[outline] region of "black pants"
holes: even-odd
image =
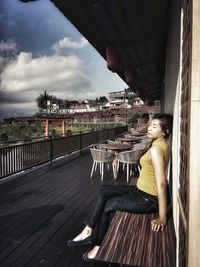
[[[126,186],[114,185],[104,185],[100,189],[93,207],[91,214],[85,224],[94,229],[97,225],[96,235],[94,239],[96,245],[100,245],[105,235],[109,225],[109,223],[115,211],[121,211],[133,213],[153,213],[158,211],[158,202],[157,197],[152,196],[140,190],[136,186],[130,185],[131,186],[125,185]]]

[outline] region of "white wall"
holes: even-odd
[[[189,175],[188,187],[189,191],[188,198],[188,219],[187,217],[188,225],[187,231],[188,237],[188,257],[187,266],[200,266],[200,253],[199,255],[200,247],[200,173],[199,169],[200,157],[200,0],[192,0],[192,10],[191,23],[190,23],[192,31],[191,38],[192,38],[191,43],[192,48],[191,51],[191,60],[190,64],[191,68],[191,78],[190,76],[191,91],[189,96],[190,100],[190,121],[187,123],[190,123],[189,140]]]
[[[181,36],[180,23],[181,17],[180,19],[181,12],[180,1],[171,1],[170,12],[170,18],[168,24],[168,35],[167,42],[166,61],[165,84],[165,89],[164,93],[162,97],[162,108],[163,112],[169,113],[173,115],[173,123],[172,146],[171,174],[172,178],[171,184],[173,189],[173,212],[176,234],[178,229],[178,218],[179,213],[177,199],[179,172],[179,152],[180,118],[180,76],[179,78],[180,70],[180,42]]]

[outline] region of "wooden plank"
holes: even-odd
[[[0,194],[1,198],[0,207],[0,215],[3,220],[0,220],[1,227],[0,232],[0,266],[7,266],[37,266],[41,264],[51,267],[54,262],[58,266],[66,266],[76,264],[76,267],[83,266],[82,254],[82,250],[66,248],[66,241],[75,235],[80,231],[83,219],[84,219],[100,185],[101,185],[99,172],[98,171],[92,180],[89,179],[91,164],[92,162],[89,154],[86,154],[81,157],[71,161],[64,165],[60,165],[55,168],[49,168],[46,172],[39,170],[28,174],[0,184]],[[109,171],[105,183],[113,183],[112,173]]]
[[[69,199],[66,199],[66,203],[69,203],[69,205],[64,205],[66,206],[64,209],[63,203],[56,202],[52,204],[51,211],[47,211],[47,212],[44,210],[49,208],[48,205],[44,206],[40,212],[37,212],[37,209],[34,210],[35,214],[35,218],[33,219],[29,218],[29,220],[32,225],[32,227],[27,227],[27,225],[23,226],[23,223],[19,229],[19,234],[18,241],[20,238],[21,242],[17,243],[13,252],[8,248],[6,253],[10,253],[12,252],[12,260],[16,259],[15,258],[15,255],[21,254],[23,250],[28,250],[32,243],[36,244],[40,247],[44,244],[42,243],[38,245],[39,244],[37,244],[39,236],[44,238],[45,233],[43,232],[46,228],[48,231],[52,224],[52,230],[53,232],[57,230],[56,228],[59,227],[58,215],[63,215],[63,211],[66,210],[69,215],[74,211],[69,210],[75,208],[75,207],[74,203],[78,203],[78,198],[74,198],[73,201],[69,202]],[[63,216],[63,221],[66,220],[66,214],[64,218]],[[41,214],[39,215],[41,216],[37,216],[37,213]],[[18,230],[16,229],[15,229],[14,233]],[[75,191],[74,193],[78,193],[78,190],[77,192]],[[56,207],[54,211],[52,208],[54,209],[55,206]],[[53,224],[55,219],[55,225]]]
[[[42,209],[41,213],[43,213],[43,217],[40,217],[42,218],[40,219],[37,214],[36,217],[33,223],[30,219],[29,217],[29,220],[32,225],[36,224],[37,227],[39,227],[39,225],[42,225],[42,222],[39,221],[42,219],[42,220],[49,221],[47,220],[48,216],[49,216],[48,213],[45,213],[45,210]],[[70,202],[68,203],[73,206],[73,202],[75,202],[77,203],[81,201],[81,200],[75,198],[69,202],[69,198],[70,198],[69,189],[67,192],[67,190],[65,191],[68,197],[68,198],[68,199],[63,200],[64,204]],[[21,230],[22,226],[21,228],[19,224],[18,232],[20,232],[19,237],[22,235],[23,236],[24,236],[23,234],[23,230]],[[28,233],[27,234],[30,235],[33,233],[34,235],[35,229],[30,229],[30,232]],[[76,191],[73,187],[72,193],[73,193],[76,195],[74,196],[79,195],[75,193],[79,193],[78,191],[76,192]],[[54,201],[55,202],[51,204],[57,205],[58,203]],[[80,187],[81,187],[85,184],[83,183],[84,184],[80,184]],[[80,195],[81,198],[80,199],[83,197]],[[57,213],[55,210],[55,214]],[[51,215],[50,213],[50,217],[51,219]],[[26,239],[27,239],[27,235],[26,235]],[[16,227],[15,230],[17,230]],[[27,232],[26,228],[25,229]],[[80,190],[80,188],[78,189]],[[61,204],[63,204],[62,202]],[[89,184],[89,181],[88,182]],[[74,192],[73,191],[74,189]],[[47,218],[46,217],[47,215]],[[23,239],[22,240],[23,242]],[[16,245],[17,247],[17,244]]]
[[[37,227],[39,223],[40,225],[41,223],[40,221],[43,217],[45,220],[49,217],[46,218],[45,215],[47,216],[48,210],[48,205],[52,204],[51,203],[51,201],[47,198],[48,194],[46,193],[47,194],[43,196],[45,197],[41,197],[35,201],[35,199],[32,200],[32,209],[33,215],[31,214],[25,218],[21,215],[24,213],[19,212],[20,216],[15,217],[13,212],[11,217],[14,217],[14,221],[10,221],[13,225],[13,227],[10,227],[9,223],[5,224],[4,231],[4,235],[2,233],[1,236],[5,236],[8,237],[10,234],[12,237],[12,232],[17,232],[17,237],[15,233],[15,237],[18,241],[23,242],[23,238],[22,240],[20,240],[21,235],[23,237],[23,231],[27,231],[28,226],[34,225],[31,230],[34,231],[34,227]],[[68,198],[72,197],[70,196],[77,193],[78,191],[76,193],[76,188],[72,188],[70,192],[69,188],[63,186],[63,191],[61,191],[61,189],[58,190],[54,187],[53,191],[57,191],[57,193],[54,192],[53,204],[56,209],[56,204],[61,206],[57,206],[57,209],[53,211],[53,209],[51,212],[49,216],[51,216],[51,213],[57,212],[56,210],[60,211],[58,210],[65,204],[65,200],[67,202],[70,200],[68,199],[63,200],[64,203],[60,202],[60,204],[58,201],[60,197],[62,201],[62,195],[67,192],[67,194]],[[22,204],[21,210],[25,209],[29,207],[30,206],[23,206]],[[37,204],[37,206],[33,208],[34,202],[38,203]],[[38,209],[38,213],[34,214],[36,208]],[[39,212],[39,208],[41,204],[41,208],[40,212]],[[46,196],[47,200],[45,198]],[[47,207],[47,209],[44,208]],[[33,219],[32,217],[34,215]],[[60,195],[59,197],[57,196]],[[5,230],[8,229],[7,231]]]
[[[90,153],[86,153],[82,156],[62,164],[57,163],[52,166],[48,166],[18,176],[14,179],[6,181],[0,183],[0,214],[1,218],[0,223],[0,266],[37,266],[41,264],[44,266],[69,266],[79,267],[88,266],[83,261],[82,254],[87,247],[82,249],[78,248],[66,248],[66,241],[77,234],[82,227],[82,223],[89,211],[97,191],[101,184],[99,170],[95,173],[94,177],[90,179],[90,173],[92,161]],[[106,174],[103,184],[126,184],[126,177],[122,172],[117,181],[114,180],[111,168]],[[94,266],[109,266],[105,262],[104,264],[98,262]]]
[[[155,232],[151,230],[151,220],[157,216],[157,214],[134,214],[117,211],[114,217],[107,233],[97,254],[96,259],[106,262],[111,262],[119,264],[124,264],[134,266],[153,267],[151,266],[162,267],[176,267],[176,241],[172,218],[169,219],[164,231]]]
[[[49,261],[49,265],[53,264],[57,258],[56,256],[57,254],[61,255],[63,251],[67,249],[66,244],[67,240],[69,239],[71,234],[74,235],[80,230],[80,226],[84,218],[85,209],[91,204],[91,200],[95,197],[90,194],[86,195],[87,201],[83,202],[79,207],[72,207],[71,210],[65,209],[65,212],[54,218],[51,225],[44,234],[39,237],[34,243],[41,247],[34,252],[33,250],[31,257],[27,259],[26,253],[23,254],[23,260],[19,258],[19,262],[38,266],[37,265],[41,260],[41,259],[45,260],[46,265]],[[77,224],[77,217],[80,220]],[[71,232],[69,229],[73,229]],[[74,229],[77,230],[77,232],[74,231]]]

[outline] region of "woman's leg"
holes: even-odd
[[[86,226],[81,233],[76,236],[76,237],[72,240],[77,242],[78,241],[83,240],[89,236],[92,235],[93,230],[99,221],[104,210],[106,203],[110,198],[126,194],[129,192],[129,187],[131,186],[124,185],[126,186],[110,185],[105,185],[101,187],[95,200],[95,202],[91,210],[91,214],[89,216],[87,221],[85,221]]]
[[[117,196],[112,198],[107,201],[103,212],[101,216],[101,217],[97,233],[95,240],[95,245],[100,245],[106,233],[111,219],[111,215],[116,211],[121,211],[133,213],[152,213],[157,211],[158,209],[158,204],[157,200],[152,200],[151,198],[145,197],[134,187],[131,193],[125,195]]]
[[[126,186],[114,185],[105,185],[101,187],[95,200],[95,202],[91,210],[91,213],[85,223],[86,223],[86,225],[93,229],[94,229],[97,224],[98,223],[105,208],[107,201],[108,201],[114,197],[121,196],[128,194],[129,194],[130,188],[133,188],[133,186],[129,186],[125,185]]]

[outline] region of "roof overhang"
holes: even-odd
[[[168,0],[153,0],[149,1],[145,0],[75,0],[71,1],[55,0],[51,0],[65,16],[106,60],[107,58],[106,50],[108,46],[116,48],[120,57],[122,68],[116,71],[121,78],[126,82],[129,87],[138,92],[142,99],[147,99],[156,100],[160,99],[164,83],[165,57],[166,32],[168,4]],[[131,79],[127,80],[127,70],[132,75]]]

